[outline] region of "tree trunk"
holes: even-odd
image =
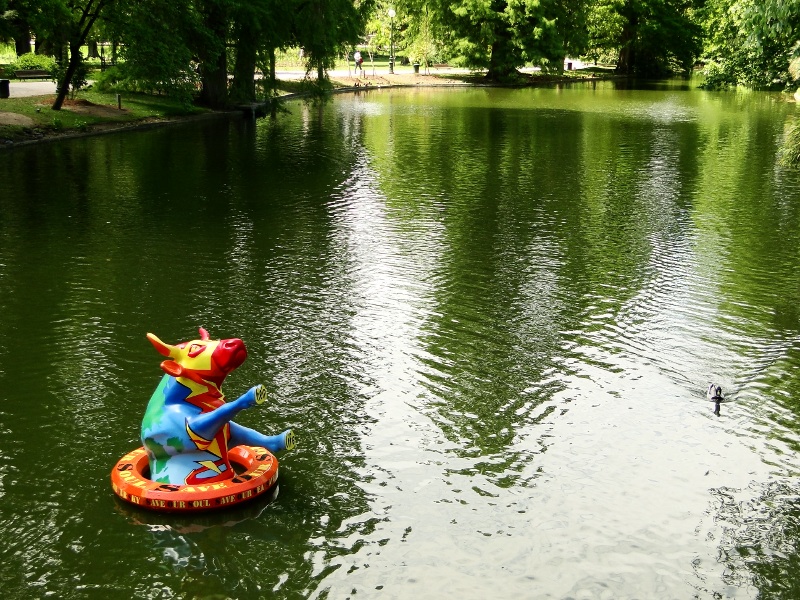
[[[236,57],[234,67],[233,80],[230,94],[232,99],[239,102],[255,102],[255,86],[254,75],[256,63],[256,57],[257,34],[254,27],[244,24],[240,29],[236,47]]]
[[[492,81],[501,82],[510,81],[517,72],[508,54],[511,44],[510,40],[503,38],[499,38],[492,44],[489,68],[486,77]]]
[[[228,102],[227,60],[225,44],[229,20],[223,3],[216,0],[207,0],[200,3],[204,24],[213,35],[214,41],[207,46],[206,50],[200,58],[200,66],[201,88],[199,102],[213,109],[224,108]]]
[[[68,39],[69,61],[67,68],[57,86],[57,96],[51,109],[60,110],[66,95],[69,91],[69,86],[76,71],[82,60],[80,49],[85,42],[92,27],[104,8],[114,0],[100,0],[96,3],[91,0],[82,7],[82,13],[78,21],[70,29],[63,28],[59,36],[63,40]],[[67,42],[62,41],[56,45],[57,51],[56,56],[57,60],[61,63],[63,59],[63,53]],[[37,43],[37,52],[40,50]]]
[[[200,102],[205,105],[213,109],[217,109],[224,108],[227,104],[228,96],[227,81],[227,64],[225,51],[222,51],[214,62],[201,62],[200,71],[202,86],[200,96]]]
[[[32,48],[30,34],[30,28],[27,22],[18,18],[11,21],[12,27],[12,33],[15,45],[15,51],[18,56],[32,52]]]
[[[269,50],[269,89],[272,91],[276,90],[277,86],[276,71],[276,55],[275,48],[271,47]]]
[[[27,33],[20,37],[15,37],[15,51],[18,56],[32,52],[32,47],[30,39],[30,35],[31,34]]]
[[[516,74],[515,46],[512,40],[512,33],[504,15],[508,7],[508,2],[504,0],[493,0],[491,6],[497,16],[489,20],[489,26],[493,29],[494,39],[492,43],[487,78],[493,81],[505,82],[513,79]]]
[[[54,55],[54,45],[50,39],[43,35],[37,34],[36,40],[35,51],[36,55],[41,55],[50,56]]]
[[[636,72],[636,44],[638,33],[638,15],[632,9],[626,13],[622,13],[626,18],[622,31],[619,55],[616,71],[630,76]]]
[[[72,43],[70,50],[70,59],[66,70],[62,79],[57,82],[57,95],[51,110],[57,111],[61,109],[64,100],[69,90],[71,80],[81,60],[80,49],[80,44]]]
[[[68,40],[62,28],[54,31],[48,36],[37,35],[37,40],[35,52],[39,55],[52,56],[59,62],[65,59],[65,51],[68,46]]]

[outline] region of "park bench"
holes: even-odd
[[[52,78],[51,73],[45,70],[32,69],[30,70],[22,70],[14,71],[15,77],[18,79],[48,79]]]
[[[436,69],[449,69],[453,68],[448,64],[444,63],[441,63],[437,64],[432,64],[431,66]]]

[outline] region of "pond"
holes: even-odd
[[[0,479],[1,587],[10,598],[486,598],[797,598],[800,586],[800,424],[800,175],[777,165],[782,139],[797,110],[781,94],[701,91],[688,82],[666,82],[635,88],[604,81],[533,89],[413,88],[340,95],[323,104],[288,103],[276,120],[225,119],[24,147],[0,154]],[[274,500],[190,518],[152,513],[121,503],[112,492],[108,473],[121,456],[138,446],[143,411],[161,376],[159,355],[144,336],[150,331],[171,344],[194,339],[201,325],[215,338],[240,337],[250,356],[224,384],[229,399],[262,382],[269,391],[269,402],[240,414],[236,421],[270,434],[294,427],[299,447],[280,455],[279,490]],[[717,414],[705,393],[710,382],[721,385],[726,399]]]

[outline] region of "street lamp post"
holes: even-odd
[[[393,35],[393,20],[396,15],[395,9],[389,9],[388,14],[390,18],[390,51],[389,70],[389,74],[394,74],[394,64],[395,56],[394,58]]]

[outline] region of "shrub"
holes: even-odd
[[[89,68],[83,56],[79,56],[79,61],[70,81],[66,84],[70,87],[70,97],[74,99],[76,92],[86,86]],[[66,75],[67,62],[57,63],[52,71],[55,79],[61,82]]]
[[[117,66],[112,66],[100,72],[95,77],[94,89],[105,93],[115,91],[120,83],[123,79],[123,76],[120,70]]]
[[[705,76],[705,81],[699,86],[703,89],[714,90],[719,90],[737,86],[737,82],[730,72],[726,71],[723,66],[715,62],[711,61],[705,65],[703,72]]]
[[[122,91],[163,95],[176,99],[186,108],[192,105],[193,95],[199,84],[198,75],[193,71],[185,71],[177,76],[169,78],[169,74],[162,79],[141,69],[137,69],[135,64],[125,63],[108,68],[97,76],[94,83],[94,89],[105,93]]]
[[[779,158],[781,164],[788,167],[796,167],[800,166],[800,123],[794,123],[788,126],[782,146],[780,151]]]
[[[46,70],[52,74],[56,66],[56,62],[54,58],[49,56],[39,55],[32,53],[28,53],[19,56],[9,67],[9,71],[26,70],[38,69],[39,70]]]

